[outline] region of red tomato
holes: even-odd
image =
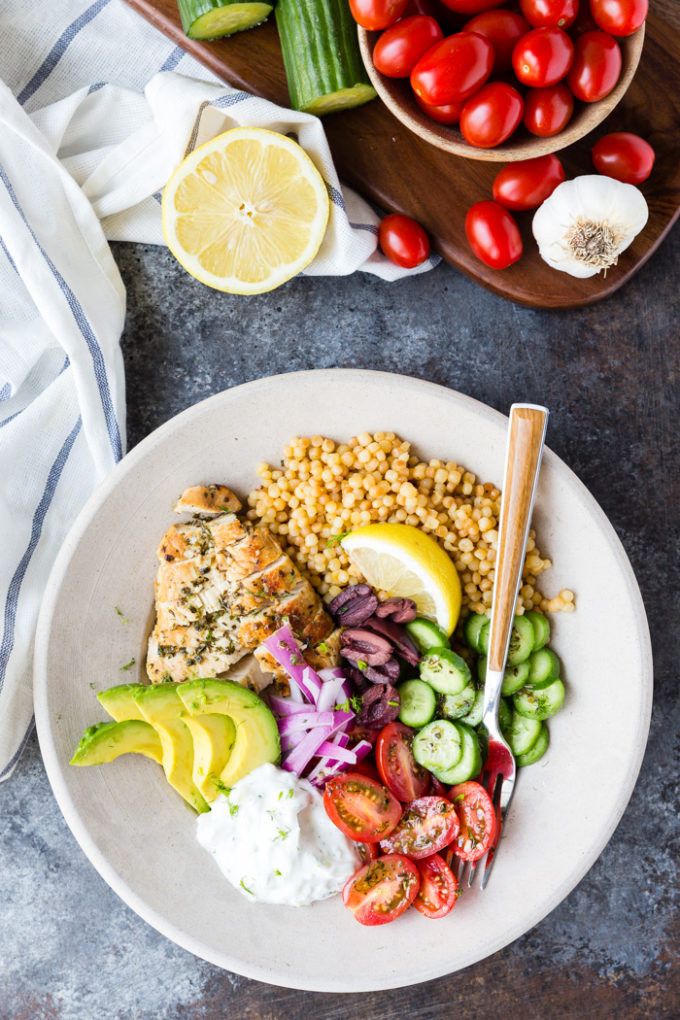
[[[415,99],[418,105],[430,118],[439,123],[452,125],[459,122],[464,103],[460,102],[438,106],[433,106],[426,103],[415,93],[413,93]]]
[[[490,796],[481,784],[474,781],[469,781],[450,788],[449,796],[453,802],[460,821],[460,832],[452,844],[452,849],[457,856],[464,860],[474,861],[482,857],[493,841],[496,833],[496,816]]]
[[[645,21],[648,11],[648,0],[590,0],[590,7],[592,16],[599,27],[603,30],[615,36],[628,36],[635,32]]]
[[[400,722],[393,722],[386,725],[379,737],[375,747],[376,762],[383,784],[403,803],[407,803],[427,793],[430,786],[430,772],[415,762],[411,748],[413,735],[413,730]]]
[[[331,820],[347,837],[358,842],[377,843],[394,830],[401,819],[402,809],[397,799],[384,787],[370,778],[359,773],[346,772],[332,777],[326,783],[324,791],[324,807]]]
[[[437,42],[443,38],[442,30],[435,19],[421,15],[402,19],[387,29],[379,36],[373,51],[373,63],[377,70],[384,75],[395,78],[407,77],[421,56]]]
[[[464,27],[464,31],[475,32],[486,37],[493,46],[495,56],[493,68],[493,74],[500,74],[510,70],[512,66],[512,53],[515,45],[523,35],[531,29],[528,23],[519,13],[504,9],[498,9],[481,13],[470,20]]]
[[[524,97],[525,106],[524,111],[524,123],[526,127],[532,134],[542,137],[550,137],[560,132],[570,120],[574,107],[574,98],[568,87],[563,82],[541,89],[528,89]]]
[[[378,858],[380,854],[379,845],[375,843],[366,843],[362,842],[357,844],[356,847],[363,863],[367,863]]]
[[[458,892],[458,883],[451,869],[442,857],[436,853],[418,862],[417,866],[420,877],[420,888],[412,905],[427,918],[439,918],[449,913],[455,904]]]
[[[521,95],[514,87],[504,82],[492,82],[485,85],[475,94],[465,102],[460,120],[460,129],[463,136],[468,143],[477,147],[492,148],[504,142],[514,131],[522,120],[524,105]]]
[[[506,0],[442,0],[446,7],[458,14],[472,15],[486,11],[497,7]]]
[[[496,176],[492,189],[494,199],[506,208],[513,210],[527,210],[536,208],[549,197],[557,186],[565,180],[565,172],[559,159],[551,154],[535,158],[508,163]]]
[[[567,84],[576,98],[586,102],[598,101],[610,93],[619,79],[622,63],[621,49],[615,39],[610,35],[601,31],[585,32],[576,40],[573,64],[567,76]]]
[[[364,865],[347,881],[342,891],[343,903],[351,910],[359,923],[371,926],[383,924],[393,921],[411,905],[419,890],[420,878],[416,865],[406,857],[399,855],[386,855]]]
[[[378,229],[378,238],[380,247],[384,254],[394,263],[405,268],[412,268],[422,263],[428,256],[430,247],[429,240],[423,227],[412,218],[402,214],[394,213],[383,218]]]
[[[522,83],[534,87],[544,87],[552,85],[563,79],[571,67],[574,57],[574,45],[566,32],[556,27],[542,27],[533,29],[520,39],[513,50],[512,63],[515,74]]]
[[[402,16],[406,7],[408,0],[349,0],[350,10],[356,22],[362,27],[369,30],[381,30],[390,26]]]
[[[397,827],[379,844],[385,853],[403,854],[414,860],[426,857],[446,846],[456,838],[459,830],[459,820],[453,805],[446,798],[434,796],[422,796],[408,804]]]
[[[569,28],[574,22],[579,11],[579,0],[520,0],[520,8],[524,16],[533,27],[556,26],[565,29]]]
[[[639,136],[628,132],[614,132],[599,139],[591,150],[593,163],[598,173],[614,178],[625,183],[636,185],[647,179],[652,171],[655,158],[655,152],[651,145]]]
[[[418,62],[411,73],[411,84],[416,94],[428,104],[438,106],[464,101],[481,87],[490,75],[493,66],[494,52],[491,44],[486,38],[473,33],[459,32],[445,38],[433,46]]]
[[[501,269],[508,267],[520,258],[523,248],[520,232],[515,220],[503,206],[491,200],[485,200],[476,203],[467,211],[465,222],[465,231],[467,239],[474,253],[479,259],[492,268]]]

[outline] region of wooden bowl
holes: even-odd
[[[506,162],[531,158],[555,152],[575,142],[589,133],[601,123],[620,101],[631,83],[639,62],[643,47],[645,28],[644,24],[632,36],[618,39],[622,55],[622,70],[618,81],[611,93],[598,102],[588,104],[576,100],[572,118],[565,129],[553,137],[541,137],[530,134],[522,124],[505,143],[493,148],[478,148],[466,142],[457,126],[442,125],[429,118],[416,102],[408,78],[397,79],[385,77],[375,69],[372,57],[373,48],[380,33],[358,28],[360,49],[367,72],[379,96],[393,115],[420,138],[439,148],[461,157],[483,161]]]

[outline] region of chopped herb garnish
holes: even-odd
[[[281,839],[282,840],[286,839],[290,834],[290,829],[279,829],[278,834],[274,839],[274,841]]]
[[[239,881],[241,886],[246,892],[252,896],[254,896],[254,894],[251,889],[247,887],[243,878]]]
[[[336,546],[341,543],[341,541],[351,533],[351,531],[347,531],[345,532],[330,536],[326,544],[326,548],[331,548]]]
[[[122,671],[128,671],[135,663],[135,658],[133,657],[128,663],[120,667],[121,672]]]
[[[317,649],[323,654],[329,654],[329,649],[326,643],[322,641],[317,645]]]
[[[356,665],[359,670],[364,671],[367,669],[368,665],[367,661],[361,660],[357,660]]]
[[[124,613],[122,612],[118,606],[115,606],[114,609],[116,613],[119,617],[121,617],[123,623],[125,623],[129,622],[129,618],[125,617]]]

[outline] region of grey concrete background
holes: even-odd
[[[409,374],[455,388],[505,412],[516,398],[542,402],[551,408],[549,444],[589,487],[622,539],[640,584],[651,627],[655,662],[655,697],[650,739],[639,782],[626,812],[606,850],[582,882],[552,914],[511,946],[461,973],[409,989],[361,996],[319,995],[274,987],[220,971],[167,941],[127,908],[99,877],[76,844],[57,807],[33,736],[13,778],[0,786],[0,1019],[5,1020],[125,1020],[304,1017],[369,1018],[476,1016],[488,1018],[672,1018],[680,1016],[680,978],[678,974],[679,703],[678,692],[680,564],[678,558],[680,355],[680,230],[676,229],[640,273],[611,300],[576,311],[552,314],[518,307],[491,295],[443,263],[427,275],[390,285],[360,273],[346,279],[298,278],[269,295],[245,299],[211,292],[186,276],[165,249],[117,244],[113,248],[128,290],[128,312],[123,342],[128,388],[130,447],[167,419],[205,396],[259,376],[313,367],[356,366]],[[590,791],[574,791],[575,797],[597,795],[597,777]],[[371,967],[358,953],[357,968]]]

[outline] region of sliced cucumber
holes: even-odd
[[[410,727],[419,728],[427,724],[434,717],[436,706],[436,695],[430,685],[419,679],[409,679],[398,685],[397,689],[400,699],[399,721]]]
[[[514,756],[527,753],[532,749],[540,734],[543,725],[541,721],[523,716],[518,712],[513,710],[510,726],[504,734]]]
[[[544,687],[560,676],[561,666],[559,658],[551,649],[544,647],[532,652],[528,663],[529,667],[526,682],[527,686],[534,688]]]
[[[475,699],[470,709],[466,715],[461,717],[460,721],[465,722],[468,726],[476,727],[481,723],[483,711],[483,701],[484,693],[482,689],[478,689],[475,693]]]
[[[267,18],[274,8],[274,2],[243,2],[243,0],[177,0],[183,28],[187,37],[200,40],[207,40],[227,36],[259,25]]]
[[[474,706],[478,692],[474,683],[472,681],[458,694],[445,694],[441,697],[438,708],[439,715],[451,720],[456,720],[467,716]]]
[[[504,733],[510,728],[512,720],[512,705],[504,698],[502,696],[499,702],[498,719],[500,729]]]
[[[530,719],[544,720],[553,716],[559,711],[563,704],[565,697],[565,688],[560,678],[554,680],[545,687],[533,689],[527,687],[523,688],[513,696],[513,705],[517,712]]]
[[[533,764],[541,758],[547,750],[549,745],[549,731],[547,725],[541,722],[541,730],[537,739],[533,746],[528,752],[516,756],[516,764],[519,766],[525,766]]]
[[[348,0],[278,0],[275,14],[292,108],[319,115],[356,106],[374,98],[376,94],[364,67],[358,43],[357,27],[350,11]]]
[[[433,648],[450,647],[449,641],[447,636],[441,628],[435,623],[427,618],[418,617],[414,620],[409,622],[404,625],[407,632],[421,653],[425,653]]]
[[[528,662],[523,662],[513,666],[507,666],[504,672],[502,688],[502,696],[510,696],[523,687],[528,681],[530,669]],[[479,656],[477,664],[477,672],[479,681],[483,684],[485,680],[487,656]]]
[[[461,741],[462,753],[458,762],[450,768],[444,771],[431,770],[436,777],[441,782],[447,785],[452,785],[464,782],[477,776],[481,770],[482,764],[482,758],[479,739],[474,729],[459,721],[453,724],[459,730]]]
[[[524,613],[526,618],[530,620],[534,631],[534,651],[543,647],[549,642],[551,630],[549,621],[545,615],[534,610],[530,610]]]
[[[449,648],[438,647],[429,651],[420,661],[420,678],[430,685],[438,694],[460,694],[471,681],[471,671],[463,658]]]
[[[511,632],[508,652],[507,663],[510,666],[515,666],[528,659],[534,647],[534,630],[530,621],[524,616],[515,616]]]
[[[462,732],[457,725],[447,720],[435,719],[417,732],[413,739],[412,750],[416,762],[426,768],[438,777],[458,764],[463,754],[463,739]]]
[[[467,617],[463,626],[463,637],[470,648],[478,652],[481,652],[481,633],[484,628],[488,630],[489,622],[489,618],[483,614],[472,613]]]

